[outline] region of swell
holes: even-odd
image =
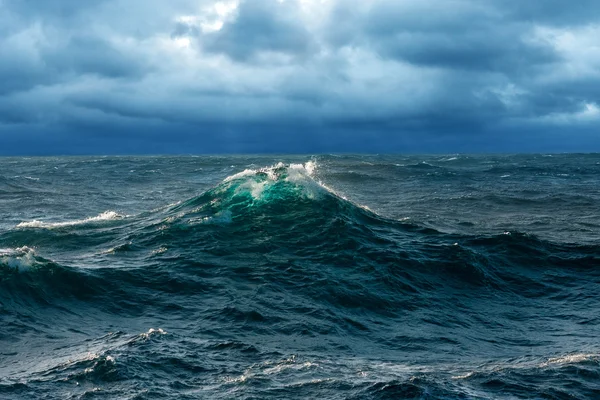
[[[268,351],[242,342],[222,340],[193,340],[159,328],[132,335],[117,331],[77,345],[68,352],[62,350],[56,359],[42,363],[30,359],[27,374],[11,371],[6,379],[0,383],[0,394],[24,396],[30,393],[46,393],[45,398],[65,398],[67,393],[82,398],[102,396],[110,398],[134,391],[141,382],[145,387],[144,393],[163,398],[182,398],[182,393],[200,393],[211,398],[231,398],[231,394],[240,392],[247,396],[276,399],[280,398],[331,397],[333,393],[338,397],[354,399],[444,398],[478,398],[483,399],[511,397],[522,398],[540,397],[545,398],[596,398],[599,392],[597,387],[599,360],[597,354],[576,353],[559,355],[551,358],[523,357],[499,362],[459,365],[448,363],[423,364],[419,363],[401,363],[357,357],[302,355]]]
[[[112,304],[115,309],[152,305],[146,292],[168,295],[204,294],[223,289],[232,282],[241,287],[250,281],[301,294],[312,302],[346,310],[363,310],[382,315],[397,314],[398,309],[428,307],[425,298],[442,286],[468,297],[477,297],[485,290],[526,297],[558,298],[569,285],[555,277],[583,271],[594,282],[597,278],[596,267],[600,264],[597,246],[562,245],[517,232],[485,237],[445,234],[419,225],[388,219],[346,199],[319,181],[316,163],[278,165],[239,172],[201,194],[175,205],[129,217],[112,212],[78,220],[57,222],[26,221],[3,235],[3,239],[40,246],[55,246],[75,252],[72,267],[65,267],[41,258],[28,250],[4,262],[4,284],[11,296],[31,296],[48,303],[55,297],[63,298],[69,294],[78,299]],[[33,272],[15,275],[15,265],[24,261],[34,264]],[[158,296],[154,305],[160,307],[165,297]],[[81,269],[87,262],[94,265],[95,269]],[[556,269],[556,276],[548,274],[549,268]]]
[[[523,232],[512,231],[496,235],[446,234],[416,223],[400,222],[380,215],[348,199],[321,182],[319,167],[311,163],[250,169],[232,175],[195,197],[138,214],[107,212],[65,220],[22,221],[1,234],[0,267],[0,316],[5,343],[19,343],[19,336],[53,342],[56,336],[73,338],[68,347],[53,349],[52,356],[36,363],[36,349],[32,349],[29,372],[6,372],[0,382],[0,393],[14,397],[67,388],[70,395],[120,397],[144,385],[154,397],[180,398],[182,390],[222,399],[236,391],[261,398],[326,397],[333,392],[347,398],[500,397],[509,392],[520,398],[532,393],[560,399],[570,393],[591,398],[597,395],[598,350],[585,344],[585,338],[596,335],[597,286],[600,282],[598,246],[552,242]],[[548,378],[568,383],[572,390],[533,384]],[[406,168],[427,173],[440,169],[416,163]],[[368,175],[345,176],[354,183],[369,180]],[[477,363],[502,358],[506,364]],[[542,354],[523,361],[523,354]],[[359,360],[362,355],[378,361]],[[55,398],[68,397],[59,391]]]

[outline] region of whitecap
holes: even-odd
[[[35,250],[29,247],[26,246],[12,249],[0,249],[0,265],[4,265],[11,269],[15,270],[19,272],[23,272],[27,271],[34,266],[36,262],[35,257],[36,255]]]
[[[246,191],[250,193],[254,199],[260,199],[266,188],[273,183],[283,180],[302,185],[305,190],[305,194],[309,197],[315,197],[315,192],[311,190],[310,185],[315,183],[312,177],[317,169],[317,165],[315,161],[310,161],[304,164],[291,164],[287,165],[281,162],[271,166],[255,169],[245,169],[245,170],[230,176],[224,179],[223,183],[229,183],[231,182],[263,175],[266,179],[261,181],[257,181],[249,179],[237,188],[237,192],[242,191]]]
[[[552,365],[556,365],[575,364],[587,361],[597,360],[599,356],[596,354],[588,354],[583,353],[579,354],[573,354],[560,357],[551,358],[544,362],[539,365],[542,367],[547,367]]]
[[[253,169],[246,169],[243,171],[235,174],[227,177],[228,178],[225,178],[223,182],[226,183],[246,177],[253,176],[257,174],[259,170]]]
[[[48,222],[36,220],[24,222],[19,223],[16,227],[19,228],[41,228],[48,229],[72,226],[82,225],[92,223],[122,219],[127,217],[127,216],[119,214],[113,211],[106,211],[94,217],[90,217],[83,219],[70,221],[60,222]]]
[[[315,199],[324,194],[327,193],[351,203],[356,206],[370,212],[376,213],[367,206],[355,203],[323,182],[315,178],[318,167],[317,161],[311,160],[303,164],[299,163],[285,164],[280,162],[272,166],[254,169],[248,169],[227,177],[222,181],[225,184],[246,179],[246,181],[240,184],[236,189],[236,193],[243,191],[251,194],[254,199],[259,200],[270,185],[280,181],[290,182],[296,185],[300,188],[303,196],[309,199]],[[261,174],[262,180],[249,179],[257,176]],[[224,191],[228,186],[224,185],[219,191]]]
[[[461,375],[453,376],[452,375],[452,379],[460,380],[461,379],[467,379],[474,375],[476,373],[472,371]]]
[[[161,246],[160,248],[156,249],[151,252],[151,255],[156,255],[165,253],[168,249],[167,247]]]
[[[143,339],[148,339],[153,336],[159,335],[159,336],[163,335],[167,335],[167,332],[161,328],[156,328],[158,329],[152,328],[151,327],[148,331],[148,332],[140,334],[139,337]]]

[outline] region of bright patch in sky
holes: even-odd
[[[210,9],[209,7],[208,15],[200,25],[203,32],[213,32],[221,30],[224,24],[227,19],[232,17],[239,5],[239,1],[230,1],[228,2],[218,2],[213,5]]]
[[[596,120],[600,118],[600,109],[597,104],[593,103],[589,103],[585,104],[584,109],[581,114],[581,117],[591,120]]]
[[[179,37],[173,39],[177,47],[184,48],[190,47],[191,41],[189,38],[185,37]]]

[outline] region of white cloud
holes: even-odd
[[[540,76],[540,81],[566,80],[564,79],[573,80],[595,78],[600,78],[600,25],[595,24],[579,27],[573,27],[559,28],[543,26],[537,26],[533,31],[532,40],[546,44],[552,47],[560,59],[547,73]]]
[[[548,123],[558,125],[564,125],[571,126],[575,124],[584,124],[600,122],[600,109],[596,103],[584,103],[580,105],[579,109],[573,112],[557,112],[540,118],[538,122]]]

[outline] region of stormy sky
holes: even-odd
[[[0,0],[0,155],[38,154],[290,153],[372,152],[425,153],[484,152],[538,152],[600,151],[600,0],[253,0],[223,1],[191,0]]]

